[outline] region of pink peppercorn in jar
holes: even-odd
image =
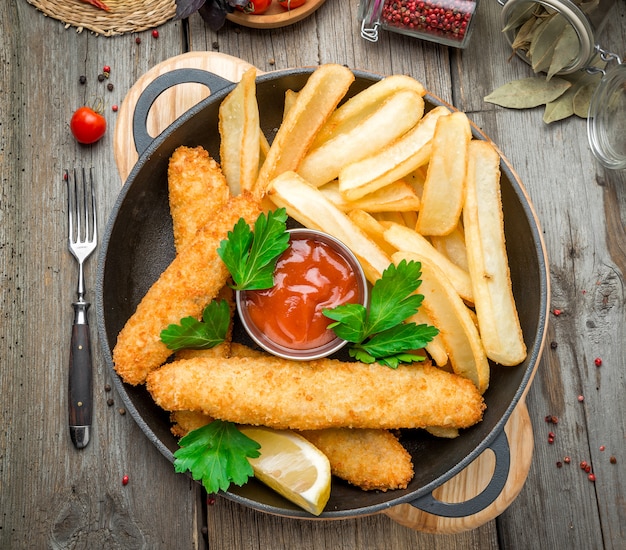
[[[359,7],[359,19],[361,23],[361,37],[375,43],[378,39],[378,28],[458,48],[465,48],[469,41],[473,21],[476,11],[478,0],[361,0]]]

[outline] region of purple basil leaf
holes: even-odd
[[[192,14],[197,11],[204,6],[206,0],[176,0],[176,10],[175,19],[180,20],[188,17]]]
[[[198,11],[198,12],[211,30],[216,31],[220,29],[224,24],[227,12],[225,8],[218,2],[205,3]]]
[[[249,2],[249,0],[228,0],[228,4],[232,7],[234,8],[239,7],[245,7]]]

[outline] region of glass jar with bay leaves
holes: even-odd
[[[569,79],[563,82],[569,92],[548,103],[544,121],[549,122],[563,118],[563,110],[559,115],[557,100],[563,98],[569,105],[564,109],[565,115],[573,113],[587,118],[587,134],[592,151],[601,164],[610,169],[626,169],[626,67],[618,55],[604,50],[597,39],[608,20],[616,0],[498,0],[503,7],[502,12],[503,31],[514,52],[531,66],[535,73],[546,73],[546,80],[551,80],[556,75]],[[607,68],[610,62],[617,62],[614,66]]]
[[[593,65],[597,50],[597,37],[602,31],[610,15],[611,8],[617,0],[497,0],[503,5],[502,14],[503,31],[514,52],[532,66],[535,72],[544,72],[551,76],[555,74],[569,74]]]

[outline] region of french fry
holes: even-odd
[[[293,107],[297,98],[298,94],[299,93],[295,91],[290,89],[285,92],[285,101],[283,114],[283,118],[287,116],[288,111]]]
[[[432,141],[432,147],[422,197],[422,204],[417,221],[416,230],[423,235],[445,235],[451,232],[458,224],[464,200],[464,183],[467,166],[467,151],[472,135],[469,121],[466,114],[458,111],[444,117],[440,117],[437,121]]]
[[[374,111],[389,96],[401,90],[412,90],[423,97],[426,91],[423,85],[418,81],[406,75],[391,75],[373,84],[352,97],[339,107],[335,111],[321,129],[314,141],[313,148],[317,148],[334,136],[350,129],[357,125]]]
[[[395,247],[389,244],[384,238],[385,227],[369,213],[359,209],[355,209],[348,212],[348,217],[375,242],[384,252],[390,256],[398,250]]]
[[[408,131],[422,118],[424,110],[424,101],[421,95],[411,90],[401,90],[390,96],[372,113],[347,131],[339,133],[318,147],[310,150],[302,160],[296,171],[314,186],[320,186],[337,178],[342,167],[365,158],[384,148]]]
[[[344,211],[349,211],[355,209],[361,209],[367,212],[375,212],[394,211],[401,212],[414,211],[419,208],[420,202],[413,188],[403,181],[399,180],[370,194],[364,196],[354,201],[347,201],[339,190],[337,181],[333,181],[319,188],[325,196],[339,208]]]
[[[254,189],[257,196],[263,195],[270,180],[284,172],[296,169],[309,148],[318,131],[334,110],[349,88],[354,79],[354,74],[346,67],[336,64],[324,64],[315,70],[308,79],[306,84],[298,93],[297,97],[283,121],[274,139],[259,173]]]
[[[467,181],[463,217],[469,271],[471,278],[475,306],[481,337],[488,357],[496,363],[510,366],[520,364],[526,358],[526,349],[513,295],[505,241],[503,215],[500,191],[500,159],[498,153],[490,143],[480,140],[474,140],[470,143]]]
[[[382,276],[383,271],[389,266],[391,260],[370,237],[357,226],[349,217],[326,198],[319,189],[315,188],[294,172],[285,172],[272,180],[268,187],[268,197],[276,206],[286,208],[288,215],[306,227],[325,231],[341,241],[350,248],[360,262],[369,281],[373,283]]]
[[[430,143],[433,137],[437,120],[443,116],[449,115],[449,110],[443,106],[435,108],[429,112],[409,131],[396,141],[383,148],[379,148],[373,153],[355,162],[350,162],[347,158],[338,174],[340,189],[348,199],[354,200],[366,194],[374,191],[406,176],[429,161],[431,153]]]
[[[400,251],[415,253],[437,264],[440,268],[447,276],[460,297],[468,303],[473,303],[472,282],[468,273],[463,270],[434,248],[432,244],[423,236],[418,233],[414,230],[402,225],[383,223],[387,228],[384,234],[386,240]]]
[[[426,346],[426,350],[431,357],[433,362],[439,367],[445,367],[449,362],[448,353],[442,339],[441,335],[437,334]],[[408,319],[409,322],[413,322],[418,325],[423,324],[434,326],[435,324],[426,311],[421,307],[417,312]]]
[[[466,306],[459,296],[446,275],[433,261],[419,254],[404,252],[398,252],[392,256],[393,262],[397,264],[402,260],[421,262],[421,284],[418,290],[424,297],[421,307],[425,310],[437,328],[446,348],[451,365],[455,373],[472,381],[480,392],[484,394],[489,384],[490,367],[477,329],[470,315]]]
[[[229,95],[222,101],[219,110],[220,155],[221,167],[232,194],[236,196],[243,190],[250,190],[256,181],[259,169],[260,143],[262,133],[260,129],[259,112],[256,97],[256,70],[253,66],[243,74],[241,80]]]
[[[469,272],[464,232],[461,223],[458,223],[451,233],[443,236],[431,236],[430,241],[437,250],[446,256],[463,270]]]

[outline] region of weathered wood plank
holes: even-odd
[[[105,114],[111,129],[116,121],[111,105],[121,102],[130,85],[152,64],[177,51],[181,43],[181,25],[170,25],[155,42],[146,34],[140,48],[131,36],[108,39],[64,28],[58,21],[45,17],[25,2],[3,2],[0,8],[0,38],[2,61],[1,108],[3,151],[0,157],[2,180],[2,267],[3,339],[1,369],[3,437],[0,444],[2,491],[0,548],[197,548],[203,544],[199,539],[197,485],[184,476],[173,475],[173,468],[148,441],[130,417],[117,411],[123,405],[116,395],[103,389],[112,380],[100,356],[96,332],[94,307],[90,312],[94,357],[94,438],[86,449],[77,452],[69,441],[67,425],[67,379],[68,351],[77,268],[66,248],[66,192],[61,170],[69,166],[93,166],[98,188],[97,195],[102,230],[120,186],[112,160],[111,131],[93,147],[78,146],[70,134],[68,123],[73,109],[100,96],[105,102]],[[95,255],[87,264],[88,299],[93,301],[96,266]],[[102,83],[96,78],[106,63],[112,68],[110,81]],[[128,486],[122,486],[122,475],[131,477]],[[88,78],[84,87],[78,81],[81,74]],[[115,399],[115,406],[107,406],[107,398]],[[114,84],[113,92],[105,89],[108,82]]]

